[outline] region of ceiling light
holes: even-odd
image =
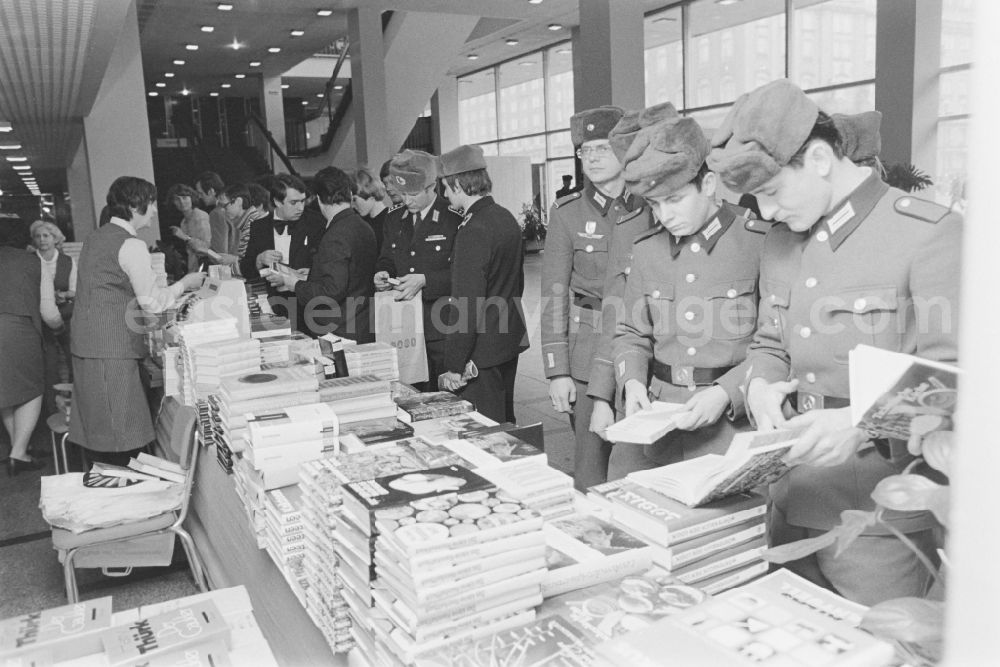
[[[284,90],[289,88],[291,86],[288,84],[281,84],[281,89],[283,89]]]
[[[677,18],[668,16],[662,16],[653,20],[653,23],[675,22]]]
[[[479,55],[475,54],[468,54],[467,57],[467,59],[472,60],[477,60],[479,59]]]
[[[341,84],[337,84],[333,86],[334,91],[335,90],[343,90],[344,88],[345,87]]]
[[[289,34],[293,37],[300,37],[304,35],[304,31],[302,30],[297,29],[295,30],[291,30]]]
[[[176,75],[172,72],[165,72],[164,75],[165,78],[172,78]]]
[[[231,84],[227,83],[223,83],[220,87],[224,89],[228,89],[231,88]]]
[[[148,91],[148,96],[152,97],[156,97],[159,96],[159,93],[155,91],[150,91],[149,93]]]
[[[221,11],[230,11],[233,9],[233,5],[229,3],[221,3],[217,5],[217,9]]]
[[[19,144],[5,144],[0,146],[0,150],[18,150],[23,147]]]
[[[523,61],[519,63],[520,66],[525,67],[531,67],[537,64],[531,61]]]
[[[720,5],[721,6],[726,6],[735,4],[741,1],[742,0],[716,0],[716,4]]]
[[[563,27],[561,24],[553,23],[552,24],[548,24],[547,28],[551,31],[557,31],[563,29]]]
[[[160,88],[165,88],[167,84],[164,82],[156,82],[155,85],[155,87]]]
[[[303,100],[301,104],[305,106],[306,105],[308,105],[308,101],[304,100]]]
[[[282,50],[281,49],[280,47],[270,47],[266,50],[271,53],[278,53]]]
[[[568,55],[572,53],[572,50],[569,48],[561,48],[556,51],[557,54],[562,55]]]
[[[509,38],[505,40],[505,44],[509,46],[514,46],[519,44],[519,40],[514,38]]]
[[[259,67],[261,64],[261,62],[259,61],[253,61],[249,62],[249,64],[250,67]]]
[[[210,97],[218,97],[219,95],[219,93],[214,91],[209,93]]]
[[[544,1],[542,0],[528,0],[528,3],[531,4],[540,4]]]
[[[316,12],[318,16],[324,17],[328,17],[332,15],[334,11],[327,9],[321,9]]]
[[[235,50],[239,50],[239,49],[244,47],[244,44],[243,44],[236,39],[234,38],[233,42],[228,45],[231,49]]]
[[[185,87],[185,88],[181,90],[181,94],[185,96],[186,96],[190,95],[191,91]]]
[[[0,121],[0,132],[8,132],[12,131],[12,127],[9,121]]]
[[[215,30],[214,26],[208,25],[203,25],[205,26],[201,26],[201,31],[207,33],[211,33]]]
[[[26,162],[28,158],[20,156],[10,156],[5,159],[9,162],[14,163]]]
[[[237,79],[242,79],[246,78],[246,75],[241,73],[240,74],[236,74],[235,77]]]
[[[176,59],[172,61],[173,64],[178,66],[182,66],[186,64],[186,61],[185,61],[181,59]]]
[[[325,97],[325,93],[319,93],[315,96],[318,98],[323,98]]]
[[[30,165],[14,165],[12,168],[19,171],[29,170],[31,169]]]
[[[185,46],[186,50],[193,51],[197,51],[199,47],[197,44],[186,44]]]

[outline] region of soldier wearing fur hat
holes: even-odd
[[[625,180],[631,190],[644,197],[659,225],[635,241],[622,312],[614,341],[614,358],[618,381],[624,390],[626,415],[650,405],[650,399],[685,404],[686,410],[676,417],[677,429],[652,445],[617,444],[612,451],[609,478],[619,478],[631,472],[709,453],[724,453],[736,432],[749,429],[739,386],[745,375],[745,351],[756,325],[759,258],[767,225],[751,218],[748,211],[716,199],[717,177],[705,165],[710,143],[694,119],[676,117],[663,120],[641,132],[625,155]]]
[[[747,358],[751,365],[745,385],[748,410],[760,429],[801,428],[806,430],[786,457],[793,470],[771,487],[769,529],[772,545],[821,534],[839,523],[842,510],[873,510],[872,490],[881,479],[901,471],[910,459],[905,442],[871,441],[867,434],[851,425],[848,353],[860,343],[952,363],[957,359],[958,283],[962,219],[947,209],[887,186],[872,168],[854,163],[873,153],[873,117],[857,117],[846,125],[824,114],[796,85],[781,79],[761,87],[737,101],[716,137],[709,163],[731,189],[756,195],[762,215],[779,223],[767,234],[761,265],[761,318]],[[912,552],[880,525],[870,528],[837,557],[832,546],[791,564],[794,570],[867,606],[896,597],[923,595],[930,577]],[[930,513],[889,513],[883,518],[925,551],[933,550]]]
[[[397,300],[409,300],[420,294],[423,301],[423,312],[429,379],[423,389],[436,390],[436,379],[444,370],[445,308],[450,294],[451,260],[454,239],[461,219],[435,191],[438,175],[437,158],[422,151],[405,150],[389,162],[387,180],[402,198],[402,203],[389,210],[384,223],[382,250],[376,264],[375,287],[381,291],[393,289],[397,292]],[[389,278],[398,278],[398,285],[389,284]]]
[[[451,284],[453,322],[448,333],[444,372],[440,378],[441,389],[459,393],[474,404],[479,412],[498,422],[515,422],[513,395],[519,354],[528,347],[525,323],[521,303],[524,282],[523,269],[524,248],[520,228],[512,214],[494,201],[491,195],[492,186],[481,147],[462,145],[440,157],[441,173],[446,195],[454,207],[465,212],[455,240]],[[476,377],[466,377],[470,360],[479,371]]]
[[[582,163],[586,184],[582,190],[558,199],[551,209],[545,245],[541,293],[543,307],[541,325],[543,368],[549,383],[549,393],[555,410],[568,413],[575,434],[574,477],[577,488],[582,489],[606,481],[608,457],[611,445],[590,429],[592,415],[596,409],[605,421],[613,422],[614,375],[594,384],[600,402],[588,395],[588,384],[593,378],[591,368],[600,345],[602,302],[614,238],[628,239],[628,246],[636,234],[649,228],[649,217],[640,200],[625,189],[621,174],[621,165],[607,137],[625,113],[619,107],[605,106],[578,113],[571,117],[571,135]],[[618,247],[618,260],[627,257],[627,252]]]

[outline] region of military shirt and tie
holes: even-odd
[[[644,454],[613,462],[616,477],[642,467],[649,467],[709,453],[724,453],[736,432],[749,429],[745,416],[745,402],[740,387],[745,378],[745,353],[754,333],[757,317],[759,264],[765,233],[772,225],[752,218],[747,210],[723,202],[715,216],[698,233],[677,239],[659,225],[636,240],[625,292],[623,315],[617,323],[614,345],[614,363],[619,388],[632,378],[647,386],[652,400],[685,403],[698,391],[714,384],[724,388],[731,402],[728,416],[694,431],[673,431],[659,442],[645,447]],[[636,446],[628,445],[629,453],[616,447],[613,456],[635,454]]]
[[[749,353],[749,379],[760,377],[769,382],[799,379],[799,392],[795,399],[799,410],[845,407],[849,402],[849,353],[858,343],[944,362],[956,363],[960,257],[962,218],[946,208],[891,188],[873,173],[844,200],[807,232],[794,232],[784,225],[776,225],[766,238],[761,271],[761,320]],[[841,511],[848,509],[873,510],[870,493],[881,478],[900,472],[910,460],[903,442],[890,441],[889,446],[864,449],[845,463],[834,467],[798,466],[771,488],[774,502],[791,525],[824,531],[839,523]],[[905,532],[928,527],[929,514],[890,516],[895,526]]]
[[[545,245],[542,285],[542,303],[541,334],[543,367],[546,378],[569,376],[576,382],[577,398],[571,418],[576,438],[574,476],[577,487],[581,489],[605,481],[610,444],[588,430],[594,401],[587,393],[594,369],[602,377],[600,394],[603,398],[608,392],[607,365],[595,365],[595,358],[602,349],[602,303],[609,266],[613,263],[612,254],[618,262],[628,255],[617,246],[621,240],[631,241],[640,229],[648,229],[649,218],[642,199],[625,191],[618,197],[607,197],[589,182],[583,190],[557,200],[551,210]]]

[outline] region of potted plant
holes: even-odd
[[[522,206],[519,222],[522,230],[522,234],[527,252],[538,252],[543,247],[546,235],[547,229],[543,216],[540,210],[535,204],[525,203]]]

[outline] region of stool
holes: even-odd
[[[48,417],[46,422],[50,431],[55,470],[55,474],[62,474],[68,472],[68,461],[66,449],[66,444],[68,437],[68,423],[65,413],[59,412]],[[60,471],[60,459],[62,462],[62,468]],[[57,445],[57,435],[60,436]]]

